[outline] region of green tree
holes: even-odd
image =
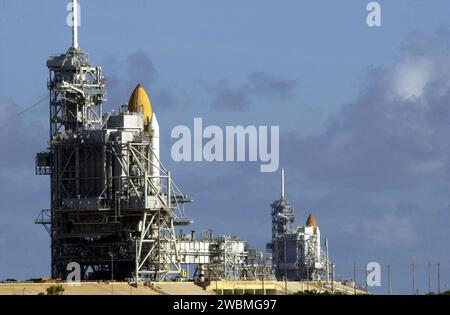
[[[50,286],[50,287],[46,289],[47,295],[62,295],[65,290],[62,285],[53,285],[55,286]]]

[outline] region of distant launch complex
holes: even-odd
[[[192,222],[185,214],[184,205],[192,201],[176,185],[171,172],[164,167],[160,159],[159,125],[155,111],[143,86],[137,85],[128,102],[118,113],[102,111],[102,103],[106,97],[105,80],[100,67],[91,66],[86,54],[79,48],[77,29],[77,2],[73,0],[72,46],[64,54],[50,58],[47,62],[50,74],[48,85],[50,93],[50,136],[48,149],[36,155],[36,174],[50,176],[50,208],[41,211],[35,223],[45,225],[51,240],[51,278],[66,279],[68,263],[75,262],[81,266],[81,276],[83,280],[133,279],[137,281],[159,281],[190,278],[189,270],[194,271],[192,277],[207,280],[221,279],[228,280],[284,279],[289,280],[327,280],[333,276],[333,266],[329,259],[327,241],[321,246],[320,230],[313,215],[309,216],[305,224],[294,228],[295,210],[284,196],[284,170],[282,174],[280,199],[272,203],[272,236],[267,248],[272,255],[250,248],[246,242],[236,237],[226,236],[214,236],[210,230],[199,233],[182,234],[180,227],[187,226]]]

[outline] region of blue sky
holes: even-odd
[[[409,263],[416,262],[420,292],[426,289],[426,263],[441,261],[442,287],[450,288],[450,255],[444,244],[448,244],[449,203],[447,125],[450,112],[446,109],[449,42],[448,19],[450,2],[417,0],[382,1],[382,28],[369,28],[366,23],[366,1],[293,1],[234,1],[171,0],[167,1],[125,1],[81,0],[80,46],[90,55],[92,63],[102,66],[109,79],[107,108],[117,108],[119,103],[125,103],[135,83],[144,83],[150,95],[162,129],[162,155],[181,187],[196,200],[187,210],[195,222],[194,228],[213,228],[217,233],[238,235],[262,249],[270,236],[270,202],[278,196],[278,173],[260,174],[255,164],[217,163],[175,163],[170,160],[170,132],[175,125],[192,125],[193,117],[202,117],[206,125],[279,125],[281,133],[281,162],[287,170],[287,195],[298,210],[298,223],[303,223],[310,211],[316,214],[323,235],[328,237],[339,276],[351,277],[354,260],[360,265],[373,260],[393,266],[394,292],[409,293]],[[32,224],[40,209],[48,207],[48,178],[34,176],[34,153],[45,148],[48,136],[48,108],[45,103],[20,116],[16,114],[45,95],[48,72],[44,64],[49,55],[63,52],[70,46],[70,29],[65,23],[67,1],[0,0],[0,134],[7,142],[0,148],[4,160],[0,163],[2,203],[0,207],[0,277],[26,278],[49,275],[49,239],[42,228]],[[270,86],[287,85],[286,96],[274,90],[247,93],[245,87],[251,84],[256,72]],[[223,97],[244,104],[239,107],[218,104]],[[387,292],[385,286],[376,292]]]

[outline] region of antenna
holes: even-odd
[[[284,184],[285,179],[284,168],[282,168],[281,173],[281,198],[284,199],[285,195],[285,182]]]
[[[78,7],[77,0],[72,0],[72,42],[72,46],[74,49],[78,49]]]

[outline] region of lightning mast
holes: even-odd
[[[72,48],[74,49],[78,49],[78,5],[77,0],[72,0]]]

